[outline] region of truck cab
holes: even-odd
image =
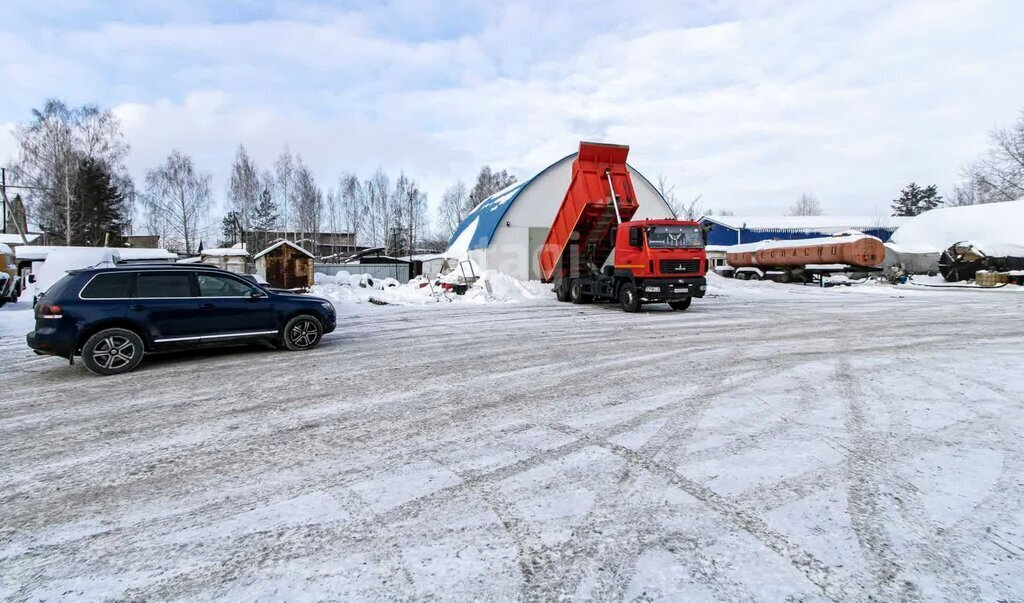
[[[554,287],[559,300],[585,304],[591,301],[618,301],[626,312],[636,312],[646,303],[666,303],[675,310],[686,310],[694,297],[703,297],[706,291],[706,278],[707,263],[703,235],[698,224],[691,221],[667,220],[647,220],[621,223],[615,230],[614,263],[605,267],[600,271],[561,279]]]

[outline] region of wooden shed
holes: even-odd
[[[281,240],[264,249],[254,256],[257,274],[268,282],[271,287],[287,289],[308,288],[314,284],[314,258],[313,254],[294,243],[285,240]]]

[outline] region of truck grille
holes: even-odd
[[[660,271],[664,274],[676,274],[695,273],[699,272],[700,264],[700,259],[692,259],[688,260],[660,260]]]

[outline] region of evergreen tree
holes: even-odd
[[[112,175],[105,164],[88,156],[80,162],[77,170],[73,195],[72,215],[72,223],[80,226],[72,234],[71,245],[100,246],[120,246],[128,223],[129,213],[124,195],[114,183]]]
[[[240,214],[236,211],[232,210],[227,213],[222,220],[221,228],[222,238],[219,244],[222,247],[230,247],[239,242],[243,236],[240,227]]]
[[[270,241],[267,233],[275,228],[279,218],[277,206],[272,197],[269,186],[265,185],[260,195],[260,199],[253,211],[252,224],[252,252],[257,252],[269,245]]]
[[[901,196],[892,202],[893,216],[915,216],[942,204],[943,198],[938,192],[936,184],[922,188],[912,182],[901,191]]]

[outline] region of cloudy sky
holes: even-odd
[[[174,148],[189,152],[213,177],[220,198],[235,147],[241,142],[267,167],[286,143],[303,157],[326,187],[347,170],[366,176],[379,164],[393,172],[403,169],[426,187],[433,203],[454,179],[471,181],[482,164],[503,167],[524,178],[573,150],[581,139],[629,144],[631,163],[652,179],[664,173],[685,197],[702,193],[707,207],[745,213],[782,213],[803,190],[819,195],[828,213],[881,213],[906,182],[933,183],[948,191],[960,167],[983,149],[990,128],[1012,121],[1024,104],[1023,2],[1019,0],[848,0],[478,1],[231,2],[100,0],[5,0],[0,37],[0,162],[9,163],[18,151],[9,130],[49,97],[114,108],[132,145],[129,167],[139,177]]]

